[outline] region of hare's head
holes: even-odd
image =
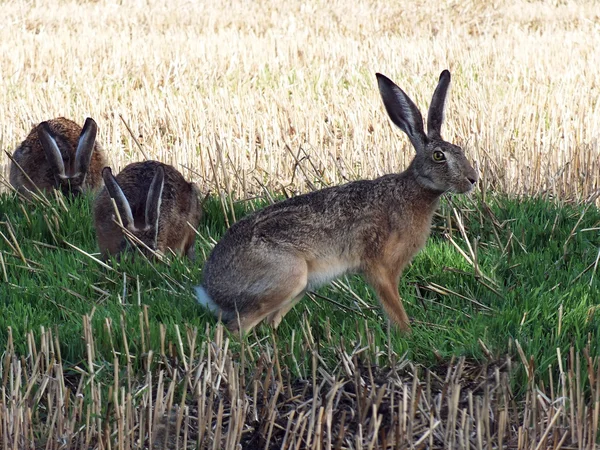
[[[109,167],[105,167],[102,172],[103,179],[109,194],[111,198],[115,200],[123,225],[136,239],[132,239],[123,238],[120,244],[121,250],[125,250],[130,242],[138,247],[144,254],[148,256],[158,249],[158,237],[161,202],[164,185],[164,170],[162,166],[158,166],[156,170],[148,191],[145,204],[145,210],[142,218],[136,223],[130,204]],[[143,245],[138,245],[137,239],[143,243]]]
[[[465,156],[463,150],[458,146],[443,140],[441,136],[441,126],[443,121],[445,101],[451,78],[449,70],[444,70],[441,74],[430,105],[427,120],[427,135],[424,131],[422,115],[417,107],[404,91],[384,75],[376,73],[380,92],[386,109],[392,121],[407,134],[416,151],[416,155],[411,164],[411,169],[418,183],[425,188],[440,192],[466,193],[472,190],[478,179],[478,175]]]
[[[54,175],[55,185],[55,189],[59,190],[66,195],[78,195],[82,192],[91,161],[92,155],[94,148],[97,131],[97,126],[95,121],[91,118],[87,118],[79,137],[74,161],[64,160],[61,151],[57,142],[57,138],[53,133],[48,122],[44,122],[40,123],[37,129],[38,138],[42,145],[48,162]]]

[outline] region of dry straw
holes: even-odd
[[[444,131],[446,138],[464,145],[469,156],[479,162],[486,188],[518,194],[546,193],[569,198],[588,199],[599,186],[600,87],[596,69],[600,66],[600,4],[594,1],[529,2],[524,0],[423,2],[313,1],[150,2],[139,0],[122,2],[103,0],[86,2],[40,1],[3,3],[0,33],[0,136],[5,149],[12,151],[36,122],[62,114],[82,122],[88,114],[99,122],[99,138],[108,150],[111,164],[117,169],[146,156],[172,163],[206,188],[228,187],[237,198],[263,191],[261,186],[306,191],[311,187],[396,171],[406,166],[412,152],[406,137],[390,126],[377,92],[374,74],[377,70],[392,77],[420,106],[425,108],[439,72],[448,67],[454,76]],[[309,159],[312,179],[299,175],[296,159]],[[1,155],[2,172],[7,173],[8,159]],[[126,126],[140,142],[141,152]]]
[[[473,365],[461,358],[438,370],[425,370],[395,355],[392,364],[383,369],[367,356],[377,354],[372,335],[351,349],[325,340],[313,341],[306,317],[301,326],[305,347],[313,356],[308,377],[294,382],[287,362],[294,354],[280,354],[281,348],[274,336],[242,348],[242,355],[233,353],[221,325],[199,337],[197,329],[176,330],[174,343],[167,341],[162,327],[160,348],[147,348],[150,333],[146,309],[140,316],[143,353],[130,356],[123,320],[120,326],[107,320],[102,334],[91,332],[92,315],[82,317],[88,358],[65,373],[61,359],[59,336],[48,330],[27,334],[28,356],[15,354],[11,330],[1,363],[2,393],[0,400],[0,449],[38,449],[92,448],[103,449],[158,448],[251,449],[399,449],[403,448],[460,449],[593,449],[597,438],[600,407],[600,370],[598,358],[592,358],[587,347],[582,356],[572,350],[566,358],[559,353],[558,377],[545,386],[534,378],[532,364],[515,341],[521,361],[502,360]],[[126,353],[114,352],[113,362],[97,359],[95,339],[109,338],[112,343],[121,333]],[[517,402],[510,382],[512,370],[523,363],[529,379],[522,400]],[[330,368],[318,352],[321,344],[335,350],[340,363]]]

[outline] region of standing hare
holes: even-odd
[[[120,226],[115,222],[116,216],[111,197],[115,202],[124,227],[136,238],[144,244],[139,246],[142,253],[149,254],[148,249],[165,253],[169,249],[178,254],[185,254],[191,259],[195,259],[194,244],[196,235],[195,230],[199,225],[202,209],[199,189],[194,183],[190,183],[172,166],[155,161],[146,161],[129,164],[115,178],[109,166],[102,170],[105,186],[99,194],[94,205],[94,222],[100,250],[104,257],[118,254],[127,248],[128,242]]]
[[[91,117],[86,119],[83,129],[76,123],[63,117],[53,119],[42,122],[33,128],[27,137],[14,152],[9,175],[11,185],[26,196],[30,196],[30,192],[36,192],[37,188],[43,191],[59,190],[66,195],[77,195],[86,190],[95,191],[102,186],[101,170],[106,164],[106,159],[102,147],[96,142],[97,124]]]
[[[424,245],[429,235],[433,216],[441,195],[447,192],[466,193],[472,190],[478,179],[478,175],[466,158],[461,148],[443,140],[440,133],[446,96],[450,81],[450,73],[446,70],[441,73],[438,85],[433,95],[427,119],[428,134],[424,132],[422,114],[408,96],[387,77],[377,74],[380,93],[391,120],[407,134],[417,154],[404,172],[328,188],[291,198],[258,211],[234,224],[215,247],[205,265],[203,285],[196,288],[199,302],[221,316],[230,330],[245,333],[265,318],[275,327],[306,291],[319,287],[346,273],[361,273],[374,289],[388,316],[404,331],[410,331],[409,321],[398,292],[398,282],[404,268]]]

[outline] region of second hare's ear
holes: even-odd
[[[429,138],[441,140],[441,127],[443,122],[444,116],[445,102],[451,79],[450,71],[446,70],[443,70],[440,76],[438,84],[434,92],[428,112],[427,125],[427,134]]]
[[[87,118],[79,138],[75,158],[76,165],[75,169],[76,173],[80,173],[84,174],[87,173],[91,160],[91,158],[94,147],[97,131],[97,123],[91,118]]]
[[[40,123],[37,129],[38,140],[40,141],[45,152],[46,158],[52,169],[55,175],[61,178],[65,178],[65,171],[63,159],[59,148],[47,122],[45,121]]]
[[[392,122],[407,134],[417,153],[419,153],[423,151],[427,142],[427,137],[424,132],[423,125],[423,119],[419,110],[410,98],[397,85],[384,75],[377,73],[376,75],[378,82],[379,90],[385,107]]]
[[[158,233],[158,226],[162,196],[164,184],[164,170],[162,166],[158,166],[157,168],[149,189],[146,202],[145,216],[146,226],[149,227],[154,227],[155,233]]]
[[[128,228],[134,227],[134,221],[130,205],[121,188],[113,175],[110,167],[105,167],[102,171],[102,176],[106,187],[109,193],[110,197],[114,199],[116,204],[124,226]]]

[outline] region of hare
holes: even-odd
[[[102,147],[96,142],[97,126],[95,121],[91,118],[86,119],[83,129],[76,123],[63,117],[53,119],[42,122],[33,128],[27,137],[14,152],[11,164],[9,177],[11,185],[19,192],[28,197],[39,189],[43,191],[59,190],[66,195],[77,195],[86,190],[93,191],[98,190],[102,185],[101,169],[106,165],[106,158]]]
[[[406,94],[387,77],[377,74],[379,89],[385,107],[393,123],[407,134],[416,152],[416,156],[404,172],[327,188],[279,202],[252,214],[234,224],[214,248],[204,266],[202,286],[196,287],[198,301],[221,317],[231,331],[247,332],[265,318],[275,328],[306,291],[319,287],[346,273],[361,273],[374,289],[387,315],[404,331],[410,331],[409,320],[398,292],[398,284],[401,273],[414,256],[424,245],[430,233],[432,219],[441,195],[447,192],[466,193],[472,190],[478,179],[478,175],[466,158],[461,148],[443,140],[440,133],[446,96],[451,77],[445,69],[441,74],[430,105],[427,121],[428,131],[425,135],[420,111]]]
[[[153,251],[160,251],[164,253],[169,249],[178,254],[184,254],[191,259],[195,259],[194,244],[196,235],[195,230],[199,225],[202,209],[199,189],[194,183],[190,183],[172,166],[156,161],[146,161],[129,164],[115,177],[108,166],[101,171],[105,186],[97,196],[94,206],[94,221],[99,248],[104,258],[118,254],[127,248],[127,240],[121,228],[116,222],[116,217],[111,197],[115,202],[124,227],[144,244],[138,247],[144,254],[151,253],[143,245]]]

